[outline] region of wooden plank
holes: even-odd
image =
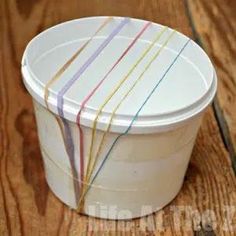
[[[196,36],[198,40],[203,46],[211,58],[216,68],[219,80],[217,98],[215,101],[214,106],[225,144],[231,156],[232,164],[236,173],[236,93],[236,77],[235,73],[236,69],[236,23],[236,2],[229,0],[215,0],[205,1],[199,0],[195,1],[191,0],[187,0],[187,6],[189,9],[191,19],[196,32]]]
[[[195,231],[203,235],[208,229],[210,234],[233,235],[234,231],[230,227],[235,219],[229,215],[236,203],[236,185],[229,159],[229,155],[224,146],[212,109],[208,110],[201,128],[182,190],[173,202],[162,210],[147,217],[130,221],[110,221],[95,219],[78,215],[63,204],[51,193],[45,181],[42,161],[40,155],[36,129],[31,100],[22,83],[20,72],[20,64],[22,53],[27,42],[37,33],[50,26],[66,20],[89,15],[127,15],[159,22],[175,28],[191,37],[191,30],[185,11],[184,1],[175,0],[153,0],[125,1],[95,0],[85,1],[71,0],[51,1],[47,0],[33,1],[6,0],[0,2],[1,6],[2,42],[0,50],[1,54],[0,61],[0,155],[0,235],[193,235]],[[184,211],[182,217],[178,218],[177,209]],[[207,217],[208,211],[211,210],[213,217]],[[193,217],[187,213],[195,213]],[[229,221],[225,221],[228,213]]]

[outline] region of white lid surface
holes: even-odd
[[[91,17],[70,21],[53,27],[40,34],[29,43],[25,51],[22,62],[22,69],[25,85],[31,94],[37,101],[45,106],[45,86],[57,72],[73,55],[82,46],[91,39],[81,52],[61,75],[49,88],[49,95],[48,99],[49,109],[58,114],[58,99],[58,95],[73,78],[75,78],[62,97],[63,103],[63,117],[75,122],[82,103],[104,77],[108,73],[107,77],[90,97],[81,113],[81,124],[86,126],[91,127],[98,111],[103,108],[98,120],[97,128],[104,130],[108,123],[115,108],[126,94],[127,95],[118,108],[112,121],[111,130],[117,132],[122,132],[132,124],[131,132],[136,133],[154,132],[168,128],[191,117],[200,112],[212,101],[216,90],[216,77],[214,69],[208,57],[198,45],[182,34],[177,32],[170,38],[168,38],[173,30],[152,22],[117,64],[117,61],[134,39],[148,22],[136,19],[126,19],[119,17],[113,17],[91,40],[92,36],[108,17]],[[104,42],[115,29],[123,23],[123,24],[109,42],[104,47]],[[141,58],[145,50],[152,45],[153,41],[159,33],[159,39],[143,58]],[[104,48],[93,58],[94,54],[102,44]],[[120,84],[119,88],[111,97],[112,91]],[[140,61],[132,71],[133,66],[140,58]],[[153,57],[159,51],[158,56],[152,61]],[[103,106],[102,105],[110,97],[109,101]],[[150,66],[145,70],[149,62]]]

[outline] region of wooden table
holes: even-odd
[[[232,0],[89,0],[37,0],[0,0],[1,13],[0,28],[0,235],[99,235],[231,235],[236,235],[236,184],[234,171],[236,170],[236,45],[236,2]],[[63,21],[91,15],[126,15],[158,22],[174,28],[195,39],[207,52],[216,67],[219,79],[218,93],[213,105],[207,111],[197,139],[183,187],[179,195],[167,206],[163,210],[146,217],[130,221],[109,221],[90,218],[78,215],[58,200],[49,189],[45,180],[42,160],[40,154],[35,122],[31,99],[23,85],[20,70],[20,64],[23,51],[28,41],[44,29]]]

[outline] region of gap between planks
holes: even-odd
[[[218,127],[219,127],[220,135],[225,147],[229,154],[231,161],[233,170],[235,175],[236,175],[236,151],[235,149],[232,141],[227,123],[223,113],[220,107],[219,102],[217,96],[213,99],[213,104],[212,104],[214,115],[216,119]],[[199,35],[195,26],[194,22],[189,6],[188,0],[184,0],[185,7],[186,11],[186,14],[189,20],[190,26],[192,30],[192,34],[194,39],[196,43],[200,46],[206,51],[206,49],[200,35]]]

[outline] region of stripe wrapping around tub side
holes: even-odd
[[[51,112],[55,117],[60,129],[63,138],[63,142],[68,156],[69,156],[72,172],[72,173],[75,178],[73,179],[77,179],[78,175],[73,161],[72,163],[70,157],[73,157],[74,153],[73,142],[71,133],[69,125],[66,120],[62,118],[62,119],[58,116],[54,115],[50,110],[48,102],[49,94],[49,87],[54,83],[61,78],[61,76],[72,63],[80,54],[89,44],[100,31],[114,18],[112,17],[107,17],[102,23],[91,37],[73,54],[69,59],[56,73],[50,80],[46,83],[44,91],[44,98],[46,106],[49,112]],[[77,202],[79,187],[77,181],[74,181],[74,184],[75,196]]]
[[[109,120],[108,125],[105,131],[102,136],[98,149],[94,157],[92,157],[94,161],[91,168],[89,173],[88,174],[88,182],[90,181],[91,177],[97,162],[97,160],[104,145],[105,138],[107,134],[110,130],[112,122],[116,112],[124,101],[138,84],[144,77],[143,77],[145,73],[149,68],[152,64],[157,58],[168,43],[171,40],[175,33],[175,31],[172,31],[160,48],[157,51],[146,66],[143,71],[137,79],[130,88],[121,99],[119,103],[117,104],[112,112]]]
[[[112,17],[108,17],[108,18],[104,20],[104,21],[98,28],[92,36],[75,52],[69,59],[55,74],[46,84],[44,90],[44,99],[46,107],[48,110],[50,112],[54,115],[50,110],[48,101],[49,97],[49,89],[51,85],[61,78],[62,75],[66,70],[72,63],[80,54],[89,44],[98,33],[114,18]],[[56,120],[59,126],[63,139],[63,142],[67,153],[67,150],[65,136],[63,125],[63,121],[59,118],[61,117],[55,115]]]
[[[145,105],[151,97],[154,92],[155,92],[159,85],[161,83],[175,63],[180,56],[191,40],[192,39],[188,39],[172,62],[168,67],[149,94],[146,98],[143,103],[137,111],[129,125],[127,129],[121,134],[117,136],[117,137],[112,144],[110,148],[106,154],[102,162],[99,167],[88,186],[87,190],[84,192],[83,197],[84,198],[88,192],[91,186],[94,182],[104,165],[114,147],[121,137],[127,134],[132,127],[133,124],[137,118],[139,114]],[[82,201],[82,199],[79,200]]]
[[[98,118],[103,108],[110,100],[115,93],[120,89],[123,84],[129,77],[135,69],[145,57],[161,37],[168,28],[164,26],[157,34],[151,44],[146,47],[143,51],[139,58],[136,61],[131,67],[121,81],[119,81],[115,87],[109,95],[108,95],[103,103],[98,110],[96,117],[94,120],[92,131],[92,136],[90,144],[88,161],[87,165],[86,174],[84,181],[86,184],[89,183],[91,169],[92,169],[96,162],[96,160],[95,159],[92,163],[93,151],[93,146],[95,141],[96,133],[96,127]],[[82,188],[82,191],[78,205],[77,211],[82,212],[83,212],[84,208],[84,199],[83,197],[86,191],[86,189]]]
[[[100,31],[113,19],[112,17],[108,17],[99,27],[91,37],[78,49],[56,73],[46,84],[44,90],[44,98],[47,109],[49,110],[48,97],[49,99],[49,87],[59,79],[61,78],[61,76],[72,63],[81,53],[89,44]]]
[[[81,104],[81,106],[79,111],[77,114],[77,123],[79,131],[79,135],[80,159],[80,173],[81,185],[80,189],[84,188],[83,187],[84,175],[84,136],[82,127],[80,122],[81,120],[81,114],[83,111],[83,110],[90,99],[105,81],[110,78],[109,76],[111,73],[115,68],[122,60],[125,56],[135,44],[145,31],[151,24],[151,22],[147,22],[141,29],[135,37],[128,46],[123,52],[120,56],[105,75],[86,97],[84,99]]]
[[[160,53],[174,35],[175,31],[172,31],[163,44],[157,51],[146,66],[145,67],[143,71],[138,78],[133,84],[120,101],[113,111],[109,120],[107,128],[103,134],[97,151],[95,156],[93,156],[93,154],[91,150],[93,150],[93,144],[95,139],[96,131],[96,126],[94,125],[95,128],[93,129],[94,135],[92,137],[89,156],[89,161],[86,176],[85,182],[89,184],[90,178],[91,180],[92,173],[96,165],[98,157],[104,143],[104,142],[107,132],[109,132],[111,125],[111,123],[116,111],[129,94],[135,87],[142,78],[145,73],[149,68],[153,62],[158,57]],[[152,49],[152,48],[162,35],[167,29],[168,28],[165,28],[159,32],[155,38],[152,43],[144,52],[134,65],[128,72],[127,75],[129,75],[142,59],[147,53],[148,51]],[[109,97],[105,101],[101,106],[99,110],[95,119],[94,124],[96,122],[101,111],[105,104],[107,104],[112,96],[114,95],[117,90],[115,89],[107,96]],[[86,190],[82,189],[82,194],[79,201],[78,206],[78,211],[82,211],[84,207],[84,197]],[[124,81],[121,80],[118,84],[117,88],[119,88],[127,78],[125,77],[124,76]],[[91,161],[93,158],[93,162]]]
[[[64,101],[63,97],[65,94],[71,87],[74,83],[74,82],[78,80],[86,70],[95,60],[105,48],[112,40],[121,30],[130,20],[129,18],[124,18],[119,24],[107,37],[99,46],[95,51],[84,63],[74,75],[71,79],[67,81],[67,82],[58,93],[57,100],[57,105],[58,113],[60,117],[64,117],[63,105]]]
[[[88,174],[90,171],[91,160],[93,155],[93,148],[96,135],[96,131],[97,121],[102,111],[102,110],[105,106],[111,99],[114,94],[119,90],[124,83],[129,77],[135,69],[145,57],[155,44],[160,38],[167,29],[167,27],[164,28],[158,32],[155,38],[151,44],[146,48],[140,56],[127,73],[122,79],[122,80],[118,82],[118,83],[109,95],[108,95],[103,103],[98,110],[98,111],[94,120],[92,130],[92,136],[90,144],[89,151],[88,166],[86,175],[85,180],[86,182],[88,179]]]
[[[74,143],[69,125],[69,124],[64,117],[63,106],[63,95],[66,93],[76,80],[80,78],[80,77],[90,65],[98,56],[102,51],[111,41],[120,31],[129,21],[129,18],[124,18],[119,24],[106,38],[102,43],[96,50],[85,62],[69,81],[65,84],[59,92],[57,98],[57,105],[58,113],[61,119],[64,126],[64,132],[67,150],[70,163],[72,172],[76,180],[78,178],[78,174],[76,169],[75,160]],[[74,181],[75,191],[75,201],[78,202],[79,194],[80,196],[79,189],[79,183],[76,181]]]

